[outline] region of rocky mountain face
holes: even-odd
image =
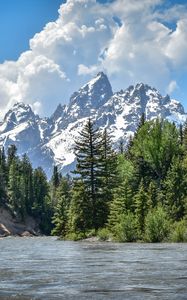
[[[156,89],[140,82],[135,86],[130,86],[126,89],[113,93],[111,85],[107,77],[104,73],[100,72],[97,76],[87,83],[71,96],[69,104],[63,106],[60,104],[50,118],[43,119],[34,114],[30,106],[22,103],[15,104],[13,108],[8,111],[0,125],[0,145],[6,148],[11,144],[15,144],[20,155],[27,153],[35,167],[42,166],[49,176],[51,175],[52,165],[57,164],[61,168],[63,173],[69,172],[75,166],[74,146],[74,142],[89,116],[92,118],[100,128],[107,128],[112,133],[115,147],[121,139],[127,141],[130,135],[133,135],[138,125],[142,113],[145,113],[147,119],[150,120],[158,117],[170,120],[179,124],[184,122],[187,117],[181,104],[167,95],[163,97]]]

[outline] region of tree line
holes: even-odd
[[[46,234],[50,234],[52,228],[51,223],[52,214],[53,210],[51,201],[50,196],[50,189],[48,181],[46,176],[42,168],[33,169],[33,168],[26,154],[20,159],[17,154],[17,150],[15,145],[9,146],[6,155],[4,148],[0,149],[0,206],[2,206],[9,210],[14,218],[19,222],[24,222],[27,216],[31,216],[37,220],[41,232]]]
[[[140,123],[134,136],[129,139],[127,144],[122,139],[118,148],[114,150],[112,137],[106,129],[102,131],[95,127],[94,123],[89,119],[75,142],[76,167],[71,175],[62,176],[56,166],[54,166],[53,175],[49,183],[42,168],[33,169],[26,155],[21,159],[16,155],[15,145],[8,148],[7,158],[2,148],[0,154],[0,203],[7,206],[17,218],[24,219],[27,215],[31,215],[38,219],[40,226],[44,233],[56,235],[64,239],[71,239],[76,240],[89,237],[96,236],[103,240],[113,240],[122,242],[143,241],[153,242],[170,241],[187,241],[187,123],[178,128],[175,124],[165,120],[146,121],[143,114]]]

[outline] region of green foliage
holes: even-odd
[[[147,201],[148,209],[151,209],[157,206],[158,200],[158,188],[157,184],[153,181],[151,181],[148,187],[147,194]]]
[[[186,220],[182,220],[178,222],[175,222],[174,224],[171,232],[170,239],[173,242],[187,242],[187,224]]]
[[[87,194],[87,202],[90,206],[91,214],[89,214],[89,218],[91,218],[91,222],[94,229],[97,230],[100,226],[100,220],[97,212],[98,202],[100,199],[101,172],[102,166],[100,162],[101,158],[101,136],[98,131],[94,126],[90,119],[89,119],[82,131],[80,133],[80,137],[76,142],[75,151],[77,162],[76,169],[74,173],[80,176]],[[79,200],[79,205],[83,207],[85,205],[80,203],[85,201],[85,197],[81,186],[80,196],[83,196]],[[78,189],[76,189],[76,193],[78,196]],[[81,215],[83,212],[81,209]]]
[[[4,173],[1,164],[0,166],[0,205],[1,207],[4,203],[5,204],[7,196],[6,193],[6,185]]]
[[[159,120],[147,122],[143,114],[137,131],[124,148],[125,139],[120,145],[120,153],[118,154],[114,151],[111,137],[106,129],[102,132],[95,128],[94,124],[89,119],[76,141],[75,149],[77,164],[74,174],[76,175],[73,180],[69,176],[62,177],[57,167],[53,168],[53,175],[49,183],[44,172],[40,167],[34,170],[26,154],[21,159],[17,155],[17,148],[13,145],[9,146],[6,157],[4,149],[0,149],[0,205],[8,208],[16,219],[23,221],[29,216],[35,217],[43,233],[57,235],[62,238],[76,240],[94,236],[98,236],[102,240],[107,240],[113,238],[118,241],[125,242],[140,240],[152,242],[158,242],[166,240],[170,237],[170,241],[186,241],[187,201],[187,123],[179,128],[167,121]]]
[[[165,121],[157,119],[156,122],[146,122],[139,130],[133,142],[133,146],[131,150],[133,156],[136,161],[141,158],[144,163],[144,168],[146,168],[144,176],[148,176],[150,181],[150,177],[154,178],[160,182],[166,175],[172,161],[173,157],[177,155],[180,151],[179,144],[179,133],[175,125]],[[142,167],[141,172],[144,171]]]
[[[105,128],[101,141],[101,149],[98,150],[101,152],[100,162],[99,160],[99,166],[101,166],[100,175],[100,197],[98,198],[97,209],[96,216],[97,214],[99,228],[100,227],[104,227],[102,226],[106,225],[107,219],[109,213],[110,205],[113,199],[114,190],[117,186],[119,183],[118,172],[117,168],[118,164],[117,155],[112,148],[111,136],[108,133],[106,129]]]
[[[99,229],[97,233],[97,237],[98,237],[100,241],[107,241],[111,239],[111,234],[109,230],[107,229],[109,228],[103,228]]]
[[[80,177],[86,191],[86,200],[84,194],[81,189],[79,197],[76,201],[77,205],[82,206],[81,214],[85,215],[86,211],[89,212],[88,219],[89,217],[89,225],[88,229],[92,228],[96,231],[106,224],[109,211],[109,205],[113,198],[113,191],[117,184],[117,157],[114,151],[112,150],[111,139],[106,130],[101,134],[94,126],[90,119],[88,121],[80,134],[79,138],[76,142],[75,150],[76,150],[77,165],[74,173]],[[74,196],[73,194],[74,201],[79,192],[77,187]],[[89,204],[89,210],[86,210],[85,207],[85,203]],[[83,226],[85,231],[87,228]],[[85,209],[83,213],[83,207]]]
[[[52,199],[54,207],[54,215],[52,219],[52,223],[54,224],[54,227],[51,233],[54,235],[61,236],[63,239],[66,235],[68,230],[67,226],[68,222],[68,216],[69,208],[71,200],[71,181],[69,177],[65,177],[61,177],[57,187],[55,189],[55,185],[53,182],[52,190],[53,192]],[[54,193],[56,198],[55,203],[54,200]]]
[[[87,190],[85,184],[80,180],[75,182],[72,192],[72,198],[69,210],[68,228],[68,232],[71,233],[75,233],[77,234],[82,233],[85,238],[86,236],[86,232],[87,230],[92,228],[92,208],[93,210],[92,204],[87,194]]]
[[[156,243],[154,242],[161,242],[167,239],[169,234],[171,225],[167,215],[163,208],[160,206],[150,211],[146,217],[145,222],[145,233],[144,237],[145,241]]]
[[[132,211],[133,209],[134,204],[133,201],[133,195],[128,182],[126,181],[125,181],[115,190],[114,194],[114,198],[112,202],[111,202],[109,215],[108,218],[108,227],[110,228],[111,232],[115,226],[115,225],[119,223],[119,219],[121,216],[121,215],[125,214],[127,210]]]
[[[53,169],[52,182],[53,185],[56,189],[59,185],[60,183],[60,177],[61,177],[59,172],[58,171],[58,167],[56,166],[55,165]]]
[[[187,172],[186,168],[183,164],[180,158],[174,158],[171,165],[163,184],[164,202],[164,204],[168,213],[173,220],[179,220],[184,217],[184,212],[185,200],[187,193],[187,175],[186,177]]]
[[[119,219],[119,223],[114,226],[113,231],[114,239],[119,242],[135,242],[137,239],[137,226],[136,219],[134,214],[130,212],[125,213],[127,214],[122,214]]]
[[[144,230],[145,218],[148,212],[148,196],[144,186],[143,179],[140,184],[139,189],[138,191],[134,197],[135,206],[135,210],[137,222],[137,226],[139,233],[140,238],[144,232]]]
[[[129,160],[123,155],[119,154],[121,155],[118,155],[118,166],[117,168],[118,172],[119,182],[128,181],[132,180],[132,179],[134,175],[134,167],[133,163]]]

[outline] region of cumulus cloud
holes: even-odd
[[[54,22],[48,23],[41,32],[37,33],[30,41],[30,50],[25,52],[14,62],[7,61],[0,65],[0,104],[1,112],[0,117],[17,101],[21,100],[32,105],[34,111],[43,115],[51,114],[59,102],[66,103],[72,93],[99,71],[101,70],[107,73],[115,90],[126,87],[130,84],[138,82],[145,82],[165,91],[172,93],[178,86],[173,74],[186,71],[187,63],[187,22],[185,17],[187,13],[187,6],[175,5],[166,10],[162,4],[166,1],[160,0],[117,0],[107,4],[101,4],[94,0],[68,0],[59,7],[59,18]],[[171,20],[175,26],[170,27]]]

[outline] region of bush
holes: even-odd
[[[168,237],[170,229],[170,222],[166,213],[162,207],[158,207],[151,211],[150,211],[146,217],[145,222],[145,233],[144,237],[145,241],[150,242],[161,242],[165,240]]]
[[[185,220],[181,220],[181,221],[174,223],[173,228],[173,230],[170,236],[170,240],[173,242],[187,242],[187,224]]]
[[[91,230],[86,231],[85,235],[87,239],[88,238],[95,237],[96,236],[96,232],[95,229],[91,229]]]
[[[114,228],[114,239],[120,242],[132,242],[136,241],[137,237],[137,228],[136,219],[133,213],[129,212],[125,215],[124,213],[119,219],[119,224],[117,224]]]
[[[101,228],[103,229],[99,229],[97,233],[97,235],[99,239],[99,240],[104,241],[106,241],[110,239],[110,233],[108,229],[106,228]]]
[[[66,235],[65,239],[67,240],[78,241],[86,238],[85,234],[80,232],[75,232],[77,233],[73,232],[75,233],[70,233],[67,235]]]

